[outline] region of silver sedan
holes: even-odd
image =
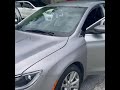
[[[105,38],[105,2],[103,1],[81,1],[77,2],[70,2],[54,4],[46,6],[32,14],[32,15],[23,20],[19,23],[16,25],[15,36],[15,90],[71,90],[78,90],[80,89],[80,85],[84,80],[88,74],[98,72],[103,72],[105,69],[105,55],[104,51],[105,47],[105,42],[104,44]]]

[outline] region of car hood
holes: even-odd
[[[66,45],[68,38],[69,37],[60,37],[50,36],[38,34],[36,34],[25,32],[15,30],[15,74],[19,74],[21,73],[26,69],[35,63],[39,61],[44,60],[43,58],[45,58],[45,57],[50,55],[52,53],[60,49]],[[40,57],[39,55],[39,59],[35,59],[34,57],[36,57],[35,54],[36,56],[39,52]]]

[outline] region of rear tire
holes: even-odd
[[[79,68],[75,65],[72,65],[68,67],[64,72],[58,81],[57,85],[56,86],[55,90],[80,90],[80,87],[82,80],[83,77],[81,72]]]

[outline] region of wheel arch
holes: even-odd
[[[59,85],[61,81],[58,81],[60,79],[61,80],[61,76],[63,75],[66,70],[67,69],[72,66],[77,66],[79,69],[82,75],[81,82],[82,84],[84,75],[84,69],[82,64],[78,61],[74,62],[67,66],[65,70],[64,70],[62,74],[61,72],[61,74],[58,80],[57,80],[57,84],[55,84],[55,88],[54,89],[56,90],[57,87],[57,90],[58,90],[59,86]]]
[[[75,65],[79,68],[81,73],[82,73],[82,82],[84,78],[84,68],[82,63],[78,61],[76,61],[71,63],[67,66],[66,67],[65,69],[64,67],[64,69],[59,76],[58,81],[60,78],[67,68],[68,68],[73,65]]]
[[[82,63],[81,63],[77,61],[78,62],[74,62],[70,65],[68,66],[75,65],[80,69],[80,70],[82,74],[82,80],[83,82],[84,73],[84,69]]]

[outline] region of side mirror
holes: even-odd
[[[99,25],[97,26],[92,29],[90,29],[86,30],[86,34],[100,34],[105,33],[105,25]]]
[[[94,26],[94,30],[97,32],[105,33],[105,25],[99,25],[95,27]]]

